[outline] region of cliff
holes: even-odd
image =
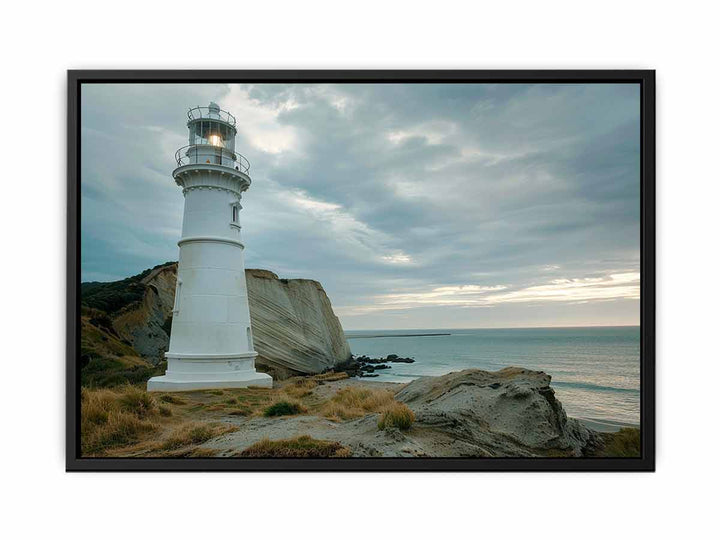
[[[340,323],[322,286],[316,281],[301,279],[285,280],[266,270],[248,269],[246,273],[255,350],[259,353],[256,363],[259,370],[269,372],[279,379],[293,375],[318,373],[350,358],[350,351]],[[125,280],[109,283],[83,283],[80,289],[83,306],[101,310],[107,315],[117,336],[141,356],[155,363],[161,361],[168,346],[177,271],[177,263],[166,263]]]
[[[248,269],[246,273],[254,346],[259,355],[255,364],[282,379],[294,374],[318,373],[350,358],[351,352],[340,323],[333,311],[330,301],[321,284],[316,281],[304,279],[281,280],[273,273],[266,270]]]

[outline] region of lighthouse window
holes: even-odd
[[[238,221],[238,212],[239,210],[237,206],[233,205],[232,208],[232,221],[233,223],[237,223]]]

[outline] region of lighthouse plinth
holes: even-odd
[[[166,355],[168,366],[165,375],[149,379],[148,391],[174,391],[255,386],[272,387],[272,377],[256,371],[254,362],[258,352],[254,351],[244,266],[244,245],[241,235],[240,216],[242,193],[250,187],[249,161],[235,151],[236,119],[212,102],[208,107],[196,107],[188,112],[189,144],[176,152],[177,167],[173,172],[174,181],[182,188],[185,199],[182,233],[179,243],[179,263],[169,349]]]

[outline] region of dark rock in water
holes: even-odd
[[[360,376],[364,373],[370,373],[380,369],[392,369],[386,362],[394,362],[411,363],[415,360],[411,358],[402,358],[395,354],[390,354],[385,359],[381,358],[371,358],[366,355],[362,355],[358,356],[352,355],[350,359],[338,365],[334,368],[337,371],[344,371],[351,377]]]
[[[416,415],[416,424],[443,432],[452,438],[476,447],[476,455],[490,457],[540,457],[581,456],[597,445],[598,435],[584,426],[577,419],[569,419],[550,385],[551,377],[544,372],[512,367],[495,372],[472,369],[452,373],[439,377],[426,377],[414,380],[396,395],[396,399],[408,405]]]
[[[378,374],[370,373],[362,373],[362,372],[358,374],[359,377],[366,378],[373,377],[377,377],[379,376]]]

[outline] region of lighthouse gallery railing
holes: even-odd
[[[209,164],[218,165],[231,168],[249,175],[250,162],[245,157],[238,153],[227,149],[223,147],[206,144],[196,144],[194,145],[187,145],[177,150],[175,157],[178,167],[194,164]]]

